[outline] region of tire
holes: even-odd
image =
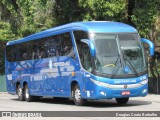
[[[33,96],[30,95],[28,85],[26,84],[24,88],[24,91],[25,101],[30,102],[33,100]]]
[[[17,88],[17,93],[19,101],[24,101],[25,99],[24,94],[24,90],[21,88],[20,83]]]
[[[125,98],[116,98],[116,102],[119,104],[126,104],[128,102],[129,98],[129,97]]]
[[[86,99],[81,98],[81,92],[79,87],[78,84],[74,86],[73,93],[73,97],[75,105],[80,106],[85,105],[87,101]]]

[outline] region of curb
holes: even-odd
[[[0,94],[8,94],[8,92],[0,92]]]

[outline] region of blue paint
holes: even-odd
[[[150,40],[143,38],[141,38],[141,41],[147,43],[149,46],[150,51],[150,55],[153,56],[154,54],[154,45]]]

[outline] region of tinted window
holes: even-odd
[[[71,54],[75,54],[73,52],[73,48],[71,38],[69,33],[64,34],[62,36],[62,37],[61,41],[62,39],[61,44],[62,42],[61,46],[62,44],[61,51],[60,55],[63,56],[74,56]]]
[[[61,35],[58,35],[49,37],[48,38],[45,42],[44,46],[45,50],[45,56],[48,57],[52,57],[59,56],[60,48],[61,39]]]
[[[89,48],[87,44],[83,42],[81,42],[81,39],[88,39],[88,35],[87,32],[81,31],[74,31],[74,35],[76,42],[79,55],[81,62],[81,63],[84,68],[85,69],[91,72],[91,58]]]
[[[19,61],[35,59],[46,58],[58,56],[70,56],[70,57],[74,56],[74,55],[71,38],[70,33],[63,33],[65,34],[61,34],[52,36],[39,39],[26,42],[13,45],[7,46],[6,51],[7,49],[7,55],[6,55],[8,60],[12,62],[15,61]]]

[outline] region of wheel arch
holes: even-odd
[[[26,82],[25,80],[23,83],[23,89],[27,83],[28,84],[27,80]]]
[[[82,94],[83,92],[83,87],[81,83],[82,82],[77,81],[79,80],[73,79],[75,80],[72,80],[70,85],[71,87],[71,92],[70,90],[72,98],[73,96],[73,90],[75,85],[78,85],[81,91]]]
[[[16,84],[16,95],[17,93],[17,89],[19,85],[21,85],[20,81],[17,81]]]
[[[71,85],[71,97],[73,97],[73,92],[74,86],[78,84],[79,85],[78,81],[76,80],[72,80]]]
[[[22,84],[20,81],[17,81],[16,84],[16,94],[17,92],[18,85],[20,85],[23,90],[25,86],[27,84],[28,84],[25,80]]]

